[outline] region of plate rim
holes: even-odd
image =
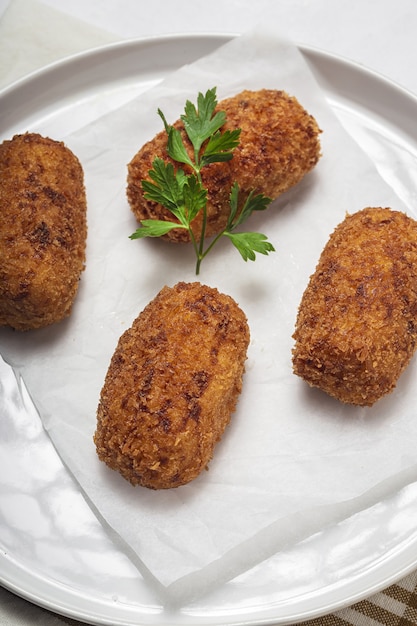
[[[31,82],[39,76],[73,63],[79,60],[84,60],[89,57],[99,56],[104,53],[131,47],[146,47],[152,43],[159,44],[164,42],[187,41],[206,39],[213,41],[217,39],[222,43],[226,43],[234,38],[239,37],[243,33],[216,31],[202,31],[197,33],[185,32],[168,33],[159,35],[152,35],[140,37],[131,37],[97,45],[62,57],[28,73],[0,88],[0,98],[2,98],[26,83]],[[417,104],[417,94],[379,71],[370,68],[346,56],[329,51],[321,47],[300,42],[295,42],[296,46],[301,52],[332,61],[336,63],[354,67],[357,72],[369,77],[371,76],[378,79],[386,85],[395,87],[396,91],[400,91],[407,97],[411,97]]]
[[[188,42],[205,40],[213,42],[218,41],[220,46],[235,38],[241,36],[241,33],[234,32],[208,32],[203,31],[198,33],[172,33],[125,39],[99,45],[68,55],[32,71],[0,89],[0,101],[38,80],[69,66],[105,55],[133,48],[146,48],[152,45],[160,45],[165,43]],[[324,64],[342,65],[349,70],[354,70],[356,77],[379,84],[384,90],[389,89],[401,94],[401,97],[413,107],[417,106],[417,94],[379,71],[369,68],[355,60],[351,59],[344,55],[340,55],[320,47],[295,41],[296,46],[307,59],[318,59]]]
[[[358,106],[368,110],[366,93],[371,83],[373,94],[382,95],[375,98],[373,112],[382,119],[388,116],[395,127],[401,130],[403,134],[417,143],[417,126],[415,122],[415,109],[417,105],[417,94],[380,72],[365,66],[357,61],[319,47],[299,42],[294,42],[304,57],[307,63],[311,62],[315,66],[319,64],[325,75],[335,67],[342,67],[353,74],[356,90],[352,93],[352,84],[348,86],[338,82],[338,99],[350,102],[354,101]],[[0,117],[0,139],[3,134],[2,118],[9,113],[4,109],[20,91],[23,97],[27,95],[26,90],[30,91],[32,85],[38,81],[46,80],[61,71],[80,63],[92,62],[105,56],[135,51],[139,48],[146,49],[153,45],[159,46],[184,42],[197,44],[201,41],[215,43],[219,46],[241,35],[241,33],[204,31],[197,33],[172,33],[119,40],[85,49],[61,58],[31,72],[0,89],[0,102],[4,108]],[[401,111],[391,107],[390,100],[381,97],[389,93],[395,98],[401,97],[403,105]],[[333,85],[329,84],[325,77],[324,83],[318,81],[324,91]]]

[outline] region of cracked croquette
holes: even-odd
[[[155,489],[166,489],[186,484],[198,476],[211,460],[216,443],[220,440],[235,408],[241,389],[249,337],[249,330],[246,317],[232,297],[219,293],[216,289],[196,283],[180,283],[172,287],[164,287],[122,335],[112,357],[101,393],[97,414],[97,426],[94,438],[98,457],[132,484]]]
[[[386,208],[367,208],[349,216],[336,228],[325,247],[300,303],[294,336],[293,364],[294,372],[312,386],[317,387],[345,403],[369,407],[395,388],[399,377],[409,363],[416,349],[417,327],[417,222],[403,213]]]
[[[34,133],[26,133],[5,141],[0,146],[0,326],[10,326],[21,331],[41,327],[60,321],[69,314],[78,290],[80,276],[84,268],[87,229],[86,220],[86,200],[83,171],[79,160],[64,144]]]
[[[231,161],[211,164],[201,170],[202,181],[208,191],[206,237],[214,236],[225,228],[230,210],[229,199],[232,184],[237,181],[240,189],[239,200],[241,207],[252,189],[274,199],[301,181],[305,175],[313,169],[320,157],[320,130],[314,118],[301,105],[298,100],[283,91],[262,89],[258,91],[244,91],[219,103],[217,109],[226,112],[226,122],[221,130],[230,130],[241,128],[240,143],[234,151]],[[128,164],[127,195],[130,206],[138,221],[146,219],[175,220],[170,212],[159,204],[148,200],[144,196],[141,181],[147,179],[155,156],[175,164],[167,154],[167,135],[164,129],[141,148]],[[174,229],[163,237],[174,242],[189,242],[189,233],[181,229]],[[200,213],[193,221],[192,229],[197,241],[200,237],[202,217]],[[185,134],[182,122],[178,121],[173,125],[181,131],[184,141],[192,154],[191,144]],[[186,173],[192,173],[189,166],[180,164]]]

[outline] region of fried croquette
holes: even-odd
[[[200,283],[181,283],[171,288],[165,286],[146,307],[120,339],[110,363],[101,394],[97,414],[97,426],[94,438],[98,457],[132,484],[154,489],[166,489],[183,485],[195,479],[211,460],[216,443],[220,440],[235,408],[241,389],[249,337],[249,329],[245,315],[232,298]]]
[[[226,112],[226,122],[221,131],[241,128],[240,143],[234,151],[232,159],[227,162],[210,164],[201,170],[203,185],[208,189],[206,237],[210,237],[220,232],[225,228],[230,210],[229,198],[232,185],[237,180],[240,190],[240,209],[252,189],[274,199],[298,183],[317,163],[320,157],[319,129],[315,120],[300,104],[295,98],[282,91],[265,89],[257,91],[245,91],[218,104],[217,109]],[[159,204],[145,199],[141,183],[143,179],[149,180],[149,171],[156,156],[175,165],[167,153],[167,134],[164,130],[141,148],[128,165],[127,195],[130,206],[138,221],[146,219],[175,220],[170,212]],[[164,237],[174,242],[189,242],[189,233],[183,229],[173,229]],[[200,238],[202,218],[201,212],[192,222],[192,229],[196,239]],[[192,155],[191,143],[186,136],[183,124],[180,120],[173,125],[181,131],[184,142]],[[191,173],[191,167],[180,165],[187,174]]]
[[[46,326],[59,321],[69,314],[78,289],[79,279],[85,263],[86,231],[86,199],[82,168],[78,159],[64,144],[34,133],[26,133],[5,141],[0,146],[0,326],[10,326],[18,330],[27,330]]]
[[[321,255],[315,272],[311,277],[300,304],[294,336],[293,364],[294,372],[310,384],[345,403],[362,406],[370,406],[395,388],[399,377],[409,363],[416,349],[417,323],[417,222],[403,213],[386,208],[367,208],[349,216],[335,229]]]

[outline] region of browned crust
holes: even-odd
[[[298,183],[318,162],[320,155],[319,129],[315,120],[295,99],[283,91],[265,89],[257,91],[244,91],[235,96],[220,102],[217,108],[226,112],[227,120],[223,130],[241,128],[240,145],[235,149],[233,159],[226,163],[213,163],[202,170],[203,183],[209,191],[207,207],[208,219],[206,237],[212,236],[224,229],[230,209],[229,197],[232,184],[237,181],[241,190],[241,204],[252,189],[274,199]],[[163,131],[142,147],[128,165],[127,196],[132,210],[138,221],[145,219],[165,219],[176,221],[170,213],[160,205],[146,200],[141,185],[142,179],[149,179],[148,173],[156,156],[172,162],[166,153],[167,133]],[[173,229],[166,237],[175,242],[190,241],[187,231]],[[193,221],[193,232],[198,240],[201,230],[201,214]],[[185,134],[182,122],[178,121],[173,125],[182,130],[183,139],[192,151]],[[191,172],[184,166],[184,171]]]
[[[367,208],[346,218],[335,230],[324,249],[315,272],[312,276],[303,296],[299,309],[294,336],[296,342],[293,352],[294,373],[304,378],[311,386],[318,387],[343,402],[364,406],[370,406],[394,388],[400,375],[408,364],[416,349],[417,285],[417,222],[402,213],[385,208]]]
[[[20,330],[26,330],[52,324],[69,315],[78,287],[79,279],[85,263],[86,227],[86,199],[81,165],[76,157],[64,144],[34,133],[27,133],[3,142],[0,147],[0,326],[7,325]]]
[[[221,437],[235,408],[241,389],[249,335],[246,317],[232,298],[200,283],[179,283],[173,288],[164,287],[121,337],[110,363],[102,391],[97,413],[97,428],[94,438],[99,458],[133,484],[155,489],[163,489],[182,485],[194,479],[209,464],[216,443]]]

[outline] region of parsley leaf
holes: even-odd
[[[188,99],[185,106],[185,114],[180,116],[185,128],[186,133],[194,148],[195,154],[198,154],[203,143],[224,125],[226,118],[226,114],[222,111],[214,113],[215,108],[217,104],[216,93],[216,88],[212,88],[207,91],[205,95],[201,93],[198,94],[197,102],[198,108],[193,104]]]
[[[233,151],[239,144],[239,140],[241,129],[237,129],[232,131],[227,130],[222,133],[218,131],[210,138],[204,150],[201,160],[201,167],[216,162],[222,162],[230,160],[233,158]]]
[[[164,235],[174,228],[186,228],[182,225],[174,222],[159,220],[147,219],[141,221],[141,227],[137,229],[134,233],[130,235],[129,239],[137,239],[147,237],[159,237]]]
[[[154,202],[161,204],[175,214],[175,210],[183,203],[183,188],[188,179],[180,168],[175,173],[173,165],[157,157],[153,162],[153,168],[149,171],[149,175],[153,182],[146,180],[142,180],[142,187],[145,192],[145,198]]]
[[[271,243],[267,241],[267,237],[260,233],[254,232],[236,233],[225,230],[224,235],[228,237],[239,252],[244,260],[245,261],[250,260],[255,261],[256,257],[255,252],[256,252],[266,255],[275,250],[275,249]]]
[[[255,211],[262,211],[266,209],[273,200],[262,193],[255,195],[254,189],[250,192],[238,217],[236,217],[238,208],[238,200],[239,188],[237,183],[235,182],[232,187],[230,198],[231,211],[226,229],[234,230],[239,225],[245,221]]]
[[[179,130],[171,126],[168,133],[168,141],[167,150],[170,157],[174,160],[181,163],[187,164],[193,168],[193,163],[183,143],[181,134]]]
[[[187,183],[184,186],[183,190],[184,194],[184,205],[186,208],[187,221],[191,222],[202,209],[204,209],[207,203],[207,191],[199,180],[194,176],[192,175],[188,177]]]

